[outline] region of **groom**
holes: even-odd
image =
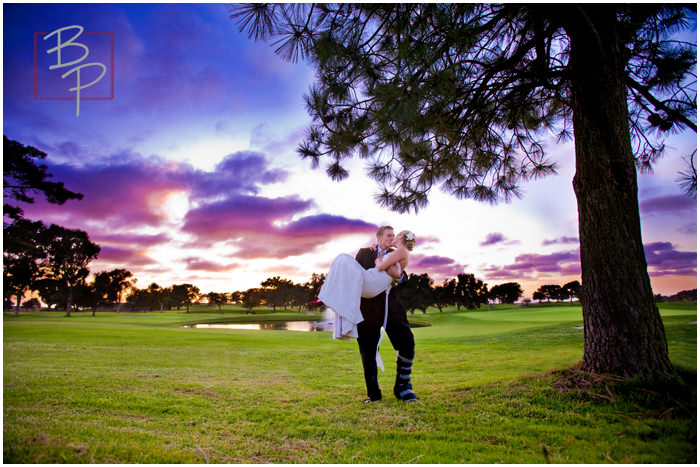
[[[386,297],[383,293],[370,299],[361,298],[360,309],[364,320],[358,324],[358,340],[363,366],[368,398],[364,403],[380,401],[382,397],[377,378],[378,374],[376,356],[382,326],[384,326]],[[394,348],[398,352],[396,381],[394,387],[394,395],[399,399],[405,401],[414,401],[418,399],[413,392],[410,378],[414,356],[414,338],[408,322],[405,310],[392,288],[389,293],[388,302],[388,313],[385,330]],[[389,252],[391,244],[394,238],[394,229],[389,226],[381,226],[377,232],[377,245],[370,248],[361,248],[355,258],[366,270],[375,267],[375,260]],[[404,281],[407,273],[403,272],[399,282]]]

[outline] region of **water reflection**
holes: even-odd
[[[333,323],[329,322],[307,321],[291,321],[289,322],[259,323],[204,323],[187,325],[181,326],[185,328],[210,329],[250,330],[281,330],[305,332],[326,331],[333,331]]]
[[[333,332],[333,321],[322,320],[324,321],[294,321],[282,322],[260,323],[204,323],[184,325],[181,327],[186,328],[209,329],[249,330],[280,330],[304,332]],[[421,323],[411,323],[411,328],[429,326],[429,324]]]

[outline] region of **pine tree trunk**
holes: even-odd
[[[576,172],[573,182],[578,204],[582,286],[581,300],[584,320],[584,353],[582,365],[584,371],[619,375],[649,377],[672,374],[663,325],[653,297],[642,241],[637,191],[636,168],[631,146],[626,97],[624,47],[617,34],[614,6],[590,4],[576,7],[577,13],[565,27],[571,42],[570,66],[574,132],[576,145]]]

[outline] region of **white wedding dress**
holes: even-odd
[[[333,262],[318,296],[319,300],[336,313],[333,338],[346,340],[357,337],[357,326],[363,319],[360,309],[360,298],[371,298],[386,292],[390,289],[393,279],[388,273],[372,268],[366,271],[352,256],[345,254],[340,254]]]

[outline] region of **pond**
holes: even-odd
[[[281,330],[305,332],[324,332],[333,330],[333,322],[305,321],[289,321],[287,322],[251,323],[204,323],[185,325],[181,326],[185,328],[210,329],[252,330]]]
[[[209,329],[249,330],[280,330],[304,332],[332,332],[334,324],[328,321],[289,321],[285,322],[281,321],[279,322],[257,323],[197,323],[180,326],[184,328]],[[411,328],[423,327],[428,324],[411,323]]]

